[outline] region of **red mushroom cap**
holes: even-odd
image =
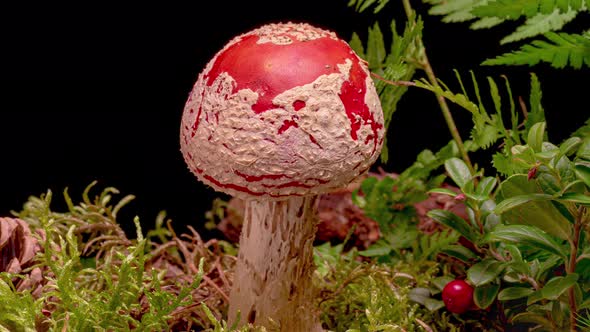
[[[261,197],[278,199],[290,195],[317,194],[344,186],[366,171],[379,155],[383,141],[383,115],[377,94],[365,62],[354,53],[347,43],[337,38],[335,34],[306,24],[269,24],[235,38],[216,54],[199,76],[184,109],[181,130],[181,149],[190,170],[202,181],[220,191],[243,198]]]

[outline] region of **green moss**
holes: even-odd
[[[449,318],[435,311],[431,312],[424,307],[410,300],[410,291],[416,287],[427,287],[439,271],[436,262],[423,260],[419,262],[398,261],[395,265],[389,264],[378,264],[358,261],[358,254],[354,250],[343,256],[340,252],[343,245],[333,246],[325,244],[316,249],[316,262],[318,269],[316,276],[316,284],[319,289],[321,317],[324,327],[332,331],[423,331],[425,325],[436,331],[448,331],[459,330],[456,326],[449,322]]]
[[[0,282],[0,328],[16,331],[33,331],[36,325],[44,330],[93,331],[157,331],[164,331],[175,327],[204,329],[213,327],[209,316],[220,318],[224,309],[224,303],[214,310],[207,313],[194,303],[196,298],[200,302],[219,302],[213,297],[202,295],[203,289],[201,283],[204,269],[209,268],[213,259],[223,258],[222,251],[217,256],[201,243],[199,248],[202,255],[181,254],[180,246],[184,249],[195,242],[188,242],[163,228],[163,215],[158,219],[157,226],[147,239],[143,237],[138,218],[134,220],[137,230],[137,238],[129,240],[117,222],[117,212],[133,198],[127,195],[116,204],[111,204],[112,197],[119,192],[113,188],[108,188],[91,200],[88,194],[94,183],[83,194],[82,202],[74,204],[66,191],[65,198],[70,211],[59,213],[51,210],[52,191],[40,197],[31,197],[18,216],[28,222],[32,230],[37,233],[43,250],[37,254],[35,267],[42,268],[44,278],[42,294],[35,300],[29,291],[19,292],[13,287],[10,278],[14,277],[4,273]],[[192,267],[193,274],[178,271],[178,280],[166,276],[166,268],[171,265],[156,265],[155,258]],[[152,241],[151,237],[159,238],[160,243]]]

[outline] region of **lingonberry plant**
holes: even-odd
[[[590,119],[562,142],[551,141],[542,103],[541,80],[531,72],[529,95],[515,96],[507,76],[482,78],[474,73],[455,72],[456,85],[447,85],[437,77],[421,34],[428,29],[408,0],[395,5],[387,0],[349,0],[360,13],[371,8],[377,13],[387,6],[405,12],[406,22],[391,25],[391,42],[385,43],[379,22],[370,27],[365,40],[353,33],[349,45],[362,59],[350,56],[363,79],[355,83],[364,88],[371,75],[384,112],[378,129],[386,131],[406,90],[435,96],[452,139],[438,151],[423,150],[412,165],[398,174],[381,170],[339,191],[317,196],[318,232],[305,238],[309,271],[288,263],[289,271],[306,277],[305,290],[297,283],[277,284],[276,303],[290,301],[289,295],[304,291],[309,294],[297,305],[313,318],[313,328],[334,331],[508,331],[513,330],[576,331],[590,326]],[[0,331],[119,331],[190,330],[223,331],[287,331],[290,312],[278,319],[263,295],[245,311],[234,306],[228,325],[228,306],[238,259],[235,243],[250,204],[235,198],[226,203],[217,201],[209,215],[209,224],[219,228],[230,241],[202,239],[192,227],[179,236],[163,213],[156,219],[155,228],[144,235],[137,220],[120,220],[119,211],[134,197],[125,195],[117,202],[118,190],[107,188],[92,197],[94,182],[76,203],[65,190],[66,211],[55,211],[52,192],[30,198],[12,218],[0,218]],[[526,20],[500,43],[512,43],[543,34],[543,39],[524,44],[520,49],[485,61],[484,65],[533,65],[544,61],[557,69],[567,66],[583,71],[590,67],[590,33],[561,31],[565,24],[586,13],[589,3],[584,0],[557,1],[553,0],[424,0],[433,15],[444,15],[443,22],[474,21],[472,29],[489,28],[520,17]],[[187,109],[185,145],[194,137],[201,112],[219,111],[212,106],[236,102],[247,110],[257,94],[251,89],[238,90],[248,98],[232,100],[231,70],[215,72],[229,84],[206,95],[198,88]],[[310,133],[317,128],[304,121],[305,107],[319,101],[313,93],[328,91],[319,84],[287,104],[301,115],[282,124],[278,134],[294,128],[321,151],[323,143]],[[292,170],[281,168],[281,174],[261,173],[245,176],[232,167],[224,175],[238,176],[254,188],[225,185],[240,190],[276,185],[276,190],[294,186],[296,195],[307,183],[291,181]],[[338,62],[324,67],[319,52],[311,52],[320,71],[327,69],[335,92],[351,77]],[[451,113],[453,107],[469,113],[473,119],[469,137],[462,137]],[[244,274],[249,283],[263,290],[267,274]],[[185,151],[199,175],[201,163],[196,148]],[[138,231],[133,240],[119,226],[124,222],[135,222]],[[257,144],[269,126],[253,126],[250,138]],[[282,228],[278,219],[264,220],[260,228]],[[278,251],[292,259],[299,252],[290,246]],[[275,213],[302,215],[305,209],[282,210],[276,207]],[[337,93],[329,93],[331,107],[339,107]],[[386,163],[390,156],[385,140],[381,160]],[[218,124],[220,120],[214,112],[204,120]],[[309,229],[315,232],[315,214],[309,216]],[[363,127],[376,125],[361,117]],[[371,150],[371,161],[379,156],[376,148]],[[266,106],[280,107],[267,97]],[[198,104],[207,96],[211,105]],[[250,168],[253,159],[239,165]],[[350,52],[344,41],[336,44]],[[327,78],[319,73],[309,80]],[[267,314],[255,309],[269,306]],[[290,43],[287,39],[277,37],[279,43]],[[365,141],[377,143],[377,135]],[[477,151],[479,164],[471,160]],[[204,141],[214,137],[201,133]],[[270,237],[269,243],[282,242]]]
[[[406,61],[425,71],[427,78],[411,82],[415,86],[435,93],[453,136],[456,156],[427,153],[434,160],[440,156],[439,165],[444,164],[445,173],[459,190],[440,187],[428,190],[432,195],[447,195],[455,201],[464,204],[466,215],[460,215],[448,209],[433,209],[426,214],[445,228],[453,229],[461,236],[460,241],[443,247],[437,252],[450,273],[434,279],[430,289],[414,288],[413,300],[437,311],[442,305],[435,305],[440,289],[447,310],[460,314],[466,313],[470,300],[479,308],[488,310],[495,321],[488,325],[503,329],[507,326],[537,328],[558,331],[568,329],[573,331],[588,323],[588,278],[586,273],[590,198],[588,123],[558,145],[548,142],[539,79],[532,73],[529,103],[514,101],[508,79],[504,78],[509,105],[503,105],[500,90],[494,78],[487,77],[493,107],[485,105],[476,75],[472,71],[471,78],[475,99],[469,97],[461,76],[456,73],[461,92],[456,93],[435,77],[425,51],[416,54],[410,54]],[[503,44],[544,33],[554,44],[536,41],[516,52],[485,61],[486,65],[511,64],[534,64],[543,60],[558,68],[569,65],[575,68],[590,67],[589,36],[548,32],[557,30],[586,8],[583,2],[566,4],[553,1],[491,1],[426,1],[433,5],[431,13],[444,15],[448,22],[478,19],[471,28],[486,28],[524,15],[529,18],[516,32],[503,39]],[[440,183],[441,179],[428,174],[407,178],[415,168],[430,165],[422,153],[415,165],[395,179],[368,179],[363,183],[357,203],[381,223],[385,239],[408,227],[406,222],[417,210],[407,212],[394,207],[404,199],[427,190],[425,186],[404,187],[404,183],[415,181]],[[462,142],[444,99],[460,106],[472,114],[473,124],[470,140]],[[496,147],[491,162],[492,168],[483,169],[472,164],[468,154],[474,151]],[[387,73],[391,61],[384,56],[376,67],[385,68],[382,76],[374,75],[397,90],[400,78]],[[390,256],[395,244],[382,241],[369,251],[383,260]],[[378,53],[380,36],[373,27],[369,32],[368,53]],[[420,20],[416,20],[409,1],[403,1],[410,26],[421,26]],[[375,1],[350,1],[360,12],[373,5]],[[388,1],[380,1],[375,11],[381,10]],[[467,280],[453,280],[452,273]],[[472,299],[463,298],[472,289]],[[415,44],[422,45],[418,35]],[[521,112],[517,111],[516,104],[520,104]]]

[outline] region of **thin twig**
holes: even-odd
[[[371,72],[371,76],[372,76],[388,84],[396,86],[415,86],[417,85],[413,82],[409,81],[394,81],[388,80],[381,76],[373,72]]]
[[[519,274],[519,276],[520,280],[524,282],[528,282],[535,290],[539,290],[540,288],[540,287],[536,280],[530,276],[523,274]]]
[[[574,225],[574,231],[573,237],[570,242],[570,257],[569,262],[567,265],[567,274],[569,275],[575,273],[577,262],[577,255],[583,220],[584,211],[582,206],[580,206],[577,211],[576,221]],[[570,317],[570,331],[577,331],[576,324],[577,326],[577,321],[576,317],[577,313],[577,305],[575,297],[575,290],[574,286],[570,286],[568,293],[569,297]]]
[[[433,329],[431,327],[421,320],[417,318],[415,318],[416,322],[428,332],[433,332]]]
[[[225,301],[229,303],[229,297],[214,281],[207,276],[203,275],[203,277],[202,277],[205,282],[211,286],[223,297]]]
[[[223,268],[220,263],[220,257],[218,256],[215,261],[214,264],[218,272],[220,278],[226,287],[230,289],[231,285],[225,274],[225,272],[223,269]]]
[[[436,94],[438,103],[453,139],[455,142],[463,159],[467,165],[472,175],[475,175],[475,170],[471,162],[468,154],[455,123],[446,100],[442,95]],[[441,88],[429,60],[421,38],[418,41],[420,47],[423,49],[421,63],[430,83],[436,88]],[[405,12],[408,20],[413,16],[414,12],[409,0],[402,0]]]

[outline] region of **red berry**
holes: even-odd
[[[474,307],[473,296],[473,287],[463,280],[455,280],[448,283],[444,288],[442,292],[442,298],[444,303],[446,307],[449,311],[454,313],[461,314]]]

